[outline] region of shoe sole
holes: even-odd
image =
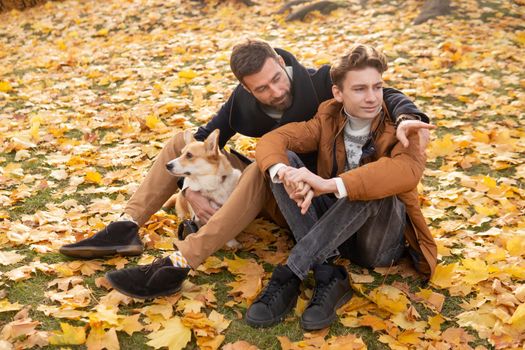
[[[63,248],[59,249],[60,253],[67,256],[77,258],[95,258],[119,254],[123,256],[133,256],[142,254],[144,250],[142,246],[135,246],[123,245],[121,246],[117,246],[103,247],[105,248],[91,246],[71,248]]]
[[[176,288],[171,289],[162,291],[155,294],[147,295],[148,296],[135,294],[126,291],[116,286],[114,282],[109,274],[106,274],[105,277],[110,283],[113,288],[114,289],[123,294],[130,297],[140,299],[151,299],[159,297],[168,296],[176,293],[182,289],[182,285]]]
[[[291,311],[296,304],[297,302],[297,297],[295,297],[288,307],[284,310],[284,312],[280,314],[269,320],[262,321],[253,319],[251,318],[247,315],[245,316],[245,320],[247,324],[253,327],[269,327],[279,323],[283,320],[284,320],[285,316]]]
[[[353,295],[353,291],[351,290],[346,293],[343,296],[338,302],[332,314],[326,319],[315,322],[305,322],[301,317],[301,327],[305,330],[309,331],[313,331],[323,329],[331,325],[335,320],[337,316],[336,311],[347,302],[351,299]]]

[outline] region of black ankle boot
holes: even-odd
[[[336,310],[350,300],[353,293],[349,283],[348,273],[343,266],[322,264],[324,265],[317,265],[314,269],[314,276],[316,284],[313,296],[309,304],[305,310],[301,318],[301,326],[306,330],[310,331],[322,329],[327,327],[336,319]]]
[[[138,225],[130,221],[117,221],[111,223],[102,230],[90,237],[72,244],[63,245],[58,251],[67,256],[77,258],[96,258],[115,254],[128,255],[140,255],[143,251],[143,246],[138,234]]]
[[[183,240],[189,235],[197,232],[199,228],[195,221],[188,219],[186,219],[181,222],[178,227],[178,238],[179,240]]]
[[[299,288],[301,281],[286,265],[276,267],[268,284],[266,287],[252,304],[247,311],[245,319],[247,324],[254,327],[268,327],[281,321],[291,309],[295,306],[300,290]]]
[[[169,257],[165,258],[158,258],[151,264],[113,271],[107,273],[106,278],[114,288],[123,294],[136,298],[145,299],[170,295],[179,291],[191,268],[174,267]]]

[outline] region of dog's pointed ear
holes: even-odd
[[[205,147],[207,152],[212,152],[210,153],[218,154],[219,148],[219,138],[220,130],[216,129],[206,138],[205,143]]]
[[[193,133],[190,129],[186,129],[184,132],[183,137],[184,140],[186,145],[190,143],[195,141],[195,139]]]

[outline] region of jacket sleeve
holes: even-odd
[[[394,122],[402,114],[410,114],[419,116],[424,123],[429,123],[429,119],[427,115],[420,111],[412,101],[408,99],[408,97],[401,92],[395,89],[391,88],[383,88],[383,98],[386,105],[389,113],[392,117]]]
[[[216,115],[205,125],[198,128],[194,136],[196,140],[202,141],[207,138],[210,133],[216,129],[220,129],[219,142],[219,147],[222,149],[228,141],[236,132],[231,127],[229,122],[230,116],[230,112],[232,107],[233,101],[233,93],[229,98],[227,102],[223,104]]]
[[[410,145],[406,148],[399,142],[396,143],[391,152],[390,156],[384,156],[375,161],[362,166],[339,175],[342,178],[350,200],[374,200],[407,192],[416,188],[423,174],[425,167],[426,156],[421,154],[419,150],[419,137],[416,133],[409,136]]]
[[[320,138],[320,122],[317,116],[307,122],[298,122],[290,123],[273,130],[262,137],[257,144],[255,156],[257,164],[262,172],[266,172],[273,164],[282,163],[289,165],[288,157],[286,153],[287,150],[298,153],[309,153],[317,150]]]

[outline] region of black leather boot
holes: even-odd
[[[296,304],[297,298],[300,292],[299,288],[301,281],[286,265],[276,267],[268,284],[266,287],[248,309],[245,317],[246,323],[254,327],[267,327],[279,323]]]
[[[195,221],[188,219],[186,219],[181,222],[178,227],[178,231],[177,235],[179,240],[183,240],[189,235],[197,232],[199,228]]]
[[[158,258],[151,264],[113,271],[107,273],[106,278],[115,289],[124,294],[134,298],[146,299],[170,295],[179,291],[191,268],[174,267],[169,257],[165,258]]]
[[[74,243],[65,245],[60,248],[59,252],[67,256],[77,258],[85,258],[89,259],[94,258],[117,254],[130,256],[133,255],[140,255],[144,249],[138,234],[138,225],[130,221],[117,221],[111,223],[102,230],[90,237]]]
[[[310,331],[322,329],[327,327],[336,319],[336,310],[350,300],[353,294],[349,281],[348,274],[344,266],[323,264],[314,267],[314,276],[316,284],[313,295],[301,318],[301,326],[306,330]]]

